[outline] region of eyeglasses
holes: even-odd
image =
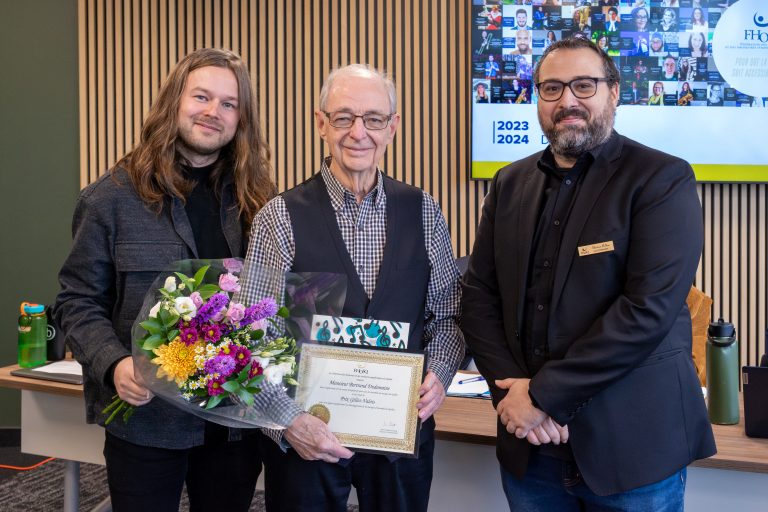
[[[387,115],[374,113],[369,113],[361,115],[356,115],[352,113],[344,111],[329,112],[323,111],[332,126],[336,128],[351,128],[354,124],[357,118],[361,118],[363,122],[364,127],[369,130],[381,130],[386,128],[394,114]]]
[[[597,91],[597,83],[602,82],[611,83],[615,80],[608,78],[601,78],[587,77],[585,78],[579,78],[566,82],[554,80],[548,80],[540,82],[536,85],[538,92],[539,98],[544,101],[556,101],[561,98],[566,86],[568,87],[576,98],[583,99],[587,99],[593,97]]]

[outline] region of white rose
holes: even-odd
[[[176,279],[174,276],[170,276],[166,278],[164,285],[164,289],[169,292],[173,292],[175,291],[177,287],[176,283]]]
[[[264,374],[265,378],[269,383],[276,384],[281,384],[285,373],[285,369],[282,364],[278,365],[273,365],[268,367],[264,370]]]
[[[159,312],[161,306],[161,302],[157,302],[150,310],[149,313],[149,317],[154,318],[156,318]]]
[[[179,297],[174,299],[174,305],[176,310],[178,311],[179,315],[183,317],[185,321],[191,320],[196,314],[197,309],[194,303],[191,298],[187,297]]]

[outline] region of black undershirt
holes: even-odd
[[[185,210],[193,232],[199,259],[218,259],[232,257],[231,251],[224,235],[221,214],[221,204],[210,177],[215,167],[215,163],[202,167],[191,167],[182,165],[181,169],[185,178],[195,183],[194,187],[186,199]],[[226,442],[230,436],[228,427],[205,421],[205,445],[219,445]]]
[[[202,167],[195,167],[181,166],[182,172],[185,178],[196,184],[186,199],[185,209],[193,232],[199,259],[225,258],[232,257],[231,251],[224,235],[221,216],[221,205],[210,177],[216,163]]]

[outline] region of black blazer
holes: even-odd
[[[621,492],[661,480],[694,460],[715,454],[714,440],[691,356],[691,321],[685,301],[695,274],[703,244],[702,213],[691,168],[685,161],[639,144],[615,133],[595,154],[595,161],[586,174],[566,227],[556,263],[547,339],[551,358],[535,376],[530,374],[521,349],[522,311],[531,246],[546,177],[537,167],[541,152],[506,167],[497,174],[486,197],[467,274],[464,278],[462,328],[479,369],[490,383],[495,406],[506,394],[493,386],[493,380],[511,377],[531,377],[530,392],[542,409],[560,424],[568,424],[573,454],[588,487],[599,496]],[[519,477],[525,474],[530,444],[507,433],[499,421],[497,454],[502,466]],[[580,256],[579,248],[612,241],[613,250]]]

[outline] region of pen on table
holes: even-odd
[[[475,377],[464,379],[458,381],[458,384],[463,384],[472,382],[485,381],[484,377],[480,376],[475,376]]]

